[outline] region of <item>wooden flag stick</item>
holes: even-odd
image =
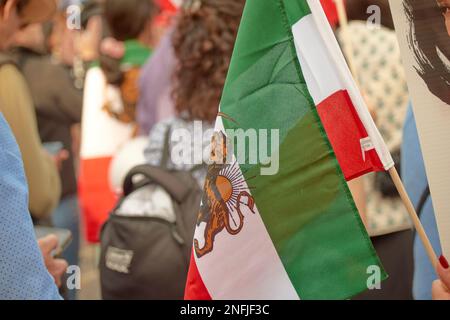
[[[436,268],[438,263],[438,259],[434,250],[417,213],[412,202],[407,193],[403,183],[395,167],[389,170],[389,173],[400,195],[402,202],[403,202],[419,236],[424,246],[428,256],[434,268]],[[344,45],[349,66],[354,78],[356,78],[356,70],[353,58],[353,49],[351,37],[348,31],[348,18],[344,4],[344,0],[334,0],[336,5],[343,39]]]
[[[437,268],[438,259],[436,254],[427,235],[413,204],[409,197],[398,173],[395,167],[391,169],[390,168],[389,173],[395,185],[406,208],[412,220],[416,230],[426,250],[428,256],[434,268]]]

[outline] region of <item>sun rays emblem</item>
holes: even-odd
[[[236,235],[240,233],[244,226],[244,216],[243,209],[247,208],[251,213],[255,213],[254,209],[255,205],[254,200],[249,191],[246,180],[242,174],[238,163],[227,164],[227,139],[224,133],[220,132],[216,132],[213,137],[211,150],[211,159],[213,163],[209,168],[205,184],[205,191],[203,195],[197,226],[206,223],[204,234],[204,244],[201,248],[198,239],[194,239],[194,247],[197,257],[200,258],[213,251],[215,237],[225,229],[231,235]]]
[[[240,200],[239,197],[242,192],[246,192],[248,189],[245,178],[242,176],[240,171],[237,165],[227,167],[221,171],[216,181],[216,185],[221,196],[221,197],[225,202],[229,211],[233,212],[238,205]]]

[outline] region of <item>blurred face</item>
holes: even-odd
[[[62,15],[55,17],[52,32],[49,43],[52,53],[60,62],[66,65],[72,65],[75,57],[75,39],[78,32],[77,30],[71,30],[67,28],[65,15]]]
[[[449,36],[450,36],[450,0],[437,0],[438,4],[442,9],[445,22]]]
[[[8,48],[12,41],[13,36],[19,29],[21,25],[21,21],[18,14],[17,9],[17,0],[7,0],[4,6],[0,7],[0,50],[4,50]]]
[[[78,39],[78,44],[77,48],[80,58],[84,61],[88,62],[93,61],[97,59],[99,54],[98,52],[102,35],[102,19],[99,15],[94,17],[90,18],[86,28],[87,29],[83,31]]]

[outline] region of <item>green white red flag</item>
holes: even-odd
[[[230,130],[278,130],[280,143],[279,156],[279,172],[275,175],[267,176],[260,174],[264,165],[232,162],[225,166],[214,165],[210,167],[196,231],[185,297],[189,299],[340,299],[349,298],[367,289],[368,267],[380,267],[380,281],[386,277],[360,218],[346,182],[369,172],[387,170],[393,167],[394,162],[374,123],[356,86],[319,1],[315,0],[247,0],[220,107],[221,115],[217,120],[216,131],[225,137]]]

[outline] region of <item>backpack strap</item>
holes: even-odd
[[[172,129],[170,125],[169,125],[166,131],[164,138],[164,142],[162,151],[161,166],[162,168],[167,169],[168,169],[168,166],[170,154],[170,145],[171,129]]]
[[[152,182],[156,183],[162,187],[179,203],[181,203],[189,193],[191,189],[176,177],[172,174],[164,169],[148,165],[141,165],[132,169],[128,174],[125,179],[123,188],[125,197],[126,196],[133,192],[137,188],[133,180],[134,176],[143,175],[147,180],[147,184]],[[142,186],[142,183],[139,185]]]

